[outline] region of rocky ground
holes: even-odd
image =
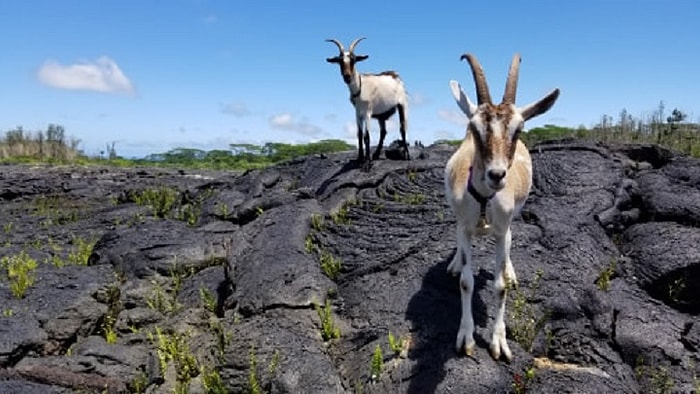
[[[474,298],[477,348],[472,358],[456,353],[454,346],[461,313],[458,280],[445,272],[455,249],[453,215],[444,200],[443,168],[454,147],[412,148],[413,161],[379,160],[368,172],[353,168],[353,153],[301,158],[267,169],[242,173],[132,168],[41,166],[0,166],[0,390],[4,393],[464,393],[691,393],[700,389],[700,174],[700,162],[654,146],[607,147],[575,142],[556,142],[533,147],[534,189],[521,217],[513,225],[512,257],[520,286],[509,293],[507,323],[513,363],[492,360],[487,351],[495,307],[492,287],[493,245],[489,238],[480,238],[475,245],[476,292]]]

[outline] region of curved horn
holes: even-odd
[[[489,91],[484,72],[480,64],[474,55],[470,54],[463,54],[460,58],[460,60],[467,60],[471,68],[473,76],[477,91],[477,96],[478,106],[485,103],[492,104]]]
[[[342,43],[335,39],[327,39],[324,41],[329,42],[331,42],[335,44],[338,47],[341,54],[344,52],[344,48],[342,44]]]
[[[521,60],[520,55],[516,53],[513,57],[510,68],[508,74],[505,90],[503,98],[502,103],[507,104],[515,104],[516,95],[518,79],[519,67]]]
[[[367,37],[356,38],[350,45],[349,48],[349,52],[352,53],[353,53],[354,50],[356,45],[361,41],[365,39]]]

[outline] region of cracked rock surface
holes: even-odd
[[[700,385],[700,161],[651,145],[606,146],[572,141],[555,141],[532,147],[534,189],[521,214],[513,223],[512,258],[520,287],[509,291],[506,321],[513,363],[492,360],[487,351],[495,309],[493,289],[493,243],[489,237],[477,238],[474,246],[476,350],[469,358],[453,349],[461,314],[458,280],[445,271],[455,249],[453,215],[444,199],[443,167],[455,148],[443,145],[411,149],[411,161],[380,159],[367,172],[353,167],[354,152],[298,158],[267,169],[237,172],[132,168],[0,165],[0,348],[0,393],[94,393],[250,392],[254,386],[264,393],[434,393],[469,392],[605,393],[694,392]],[[37,266],[23,275],[34,280],[17,296],[17,276],[10,273],[10,266],[27,266],[31,259]],[[381,369],[377,368],[376,347],[381,348]]]

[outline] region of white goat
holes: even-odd
[[[410,159],[406,139],[407,107],[407,96],[402,82],[398,74],[393,71],[387,71],[376,74],[358,73],[355,68],[356,63],[367,59],[368,55],[354,55],[355,46],[365,37],[355,39],[346,51],[341,43],[335,39],[325,40],[334,43],[338,47],[340,52],[338,56],[325,59],[330,63],[337,63],[340,67],[341,74],[350,91],[350,100],[355,108],[356,115],[358,146],[358,165],[370,165],[370,138],[369,129],[370,117],[378,120],[380,128],[380,140],[371,159],[377,160],[380,156],[386,134],[386,122],[398,109],[400,124],[400,131],[403,143],[404,159]]]
[[[525,121],[544,113],[552,107],[559,95],[559,89],[554,90],[538,101],[523,107],[516,107],[515,103],[520,57],[516,54],[512,59],[502,103],[493,105],[482,67],[474,55],[466,54],[460,58],[467,60],[471,67],[477,93],[478,105],[472,103],[456,81],[450,81],[452,93],[459,107],[469,119],[465,139],[449,160],[445,169],[446,196],[456,216],[457,222],[456,234],[457,250],[447,270],[454,275],[460,274],[462,314],[456,342],[457,352],[463,348],[467,355],[472,355],[475,342],[473,336],[472,296],[474,289],[474,278],[472,268],[472,237],[476,234],[492,233],[495,239],[496,267],[494,285],[499,302],[490,345],[490,353],[495,360],[502,355],[510,362],[512,355],[506,340],[505,311],[506,295],[509,284],[518,284],[510,258],[511,236],[510,223],[515,213],[519,212],[529,194],[532,181],[532,168],[530,156],[526,146],[518,139]]]

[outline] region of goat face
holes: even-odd
[[[520,108],[515,105],[515,99],[520,58],[517,54],[513,57],[502,102],[496,105],[492,103],[484,73],[478,61],[474,56],[466,54],[461,57],[467,60],[471,67],[477,90],[478,105],[474,105],[464,93],[456,81],[450,81],[452,93],[461,109],[469,117],[468,131],[474,138],[476,149],[474,164],[482,175],[482,180],[485,185],[495,192],[502,190],[506,184],[506,174],[513,162],[519,136],[524,126],[525,121],[549,110],[558,97],[560,90],[556,89],[540,100],[524,107]]]
[[[495,192],[504,188],[507,172],[513,161],[519,135],[522,130],[524,122],[521,115],[510,105],[496,105],[486,104],[479,107],[476,112],[469,120],[469,132],[473,134],[477,153],[474,164],[482,171],[484,183]]]
[[[352,42],[348,50],[346,51],[341,43],[334,39],[325,40],[334,43],[338,46],[340,53],[336,56],[325,60],[330,63],[337,63],[340,67],[341,74],[345,83],[348,84],[352,82],[355,71],[355,63],[368,59],[368,55],[356,55],[353,51],[358,42],[365,38],[358,38]]]

